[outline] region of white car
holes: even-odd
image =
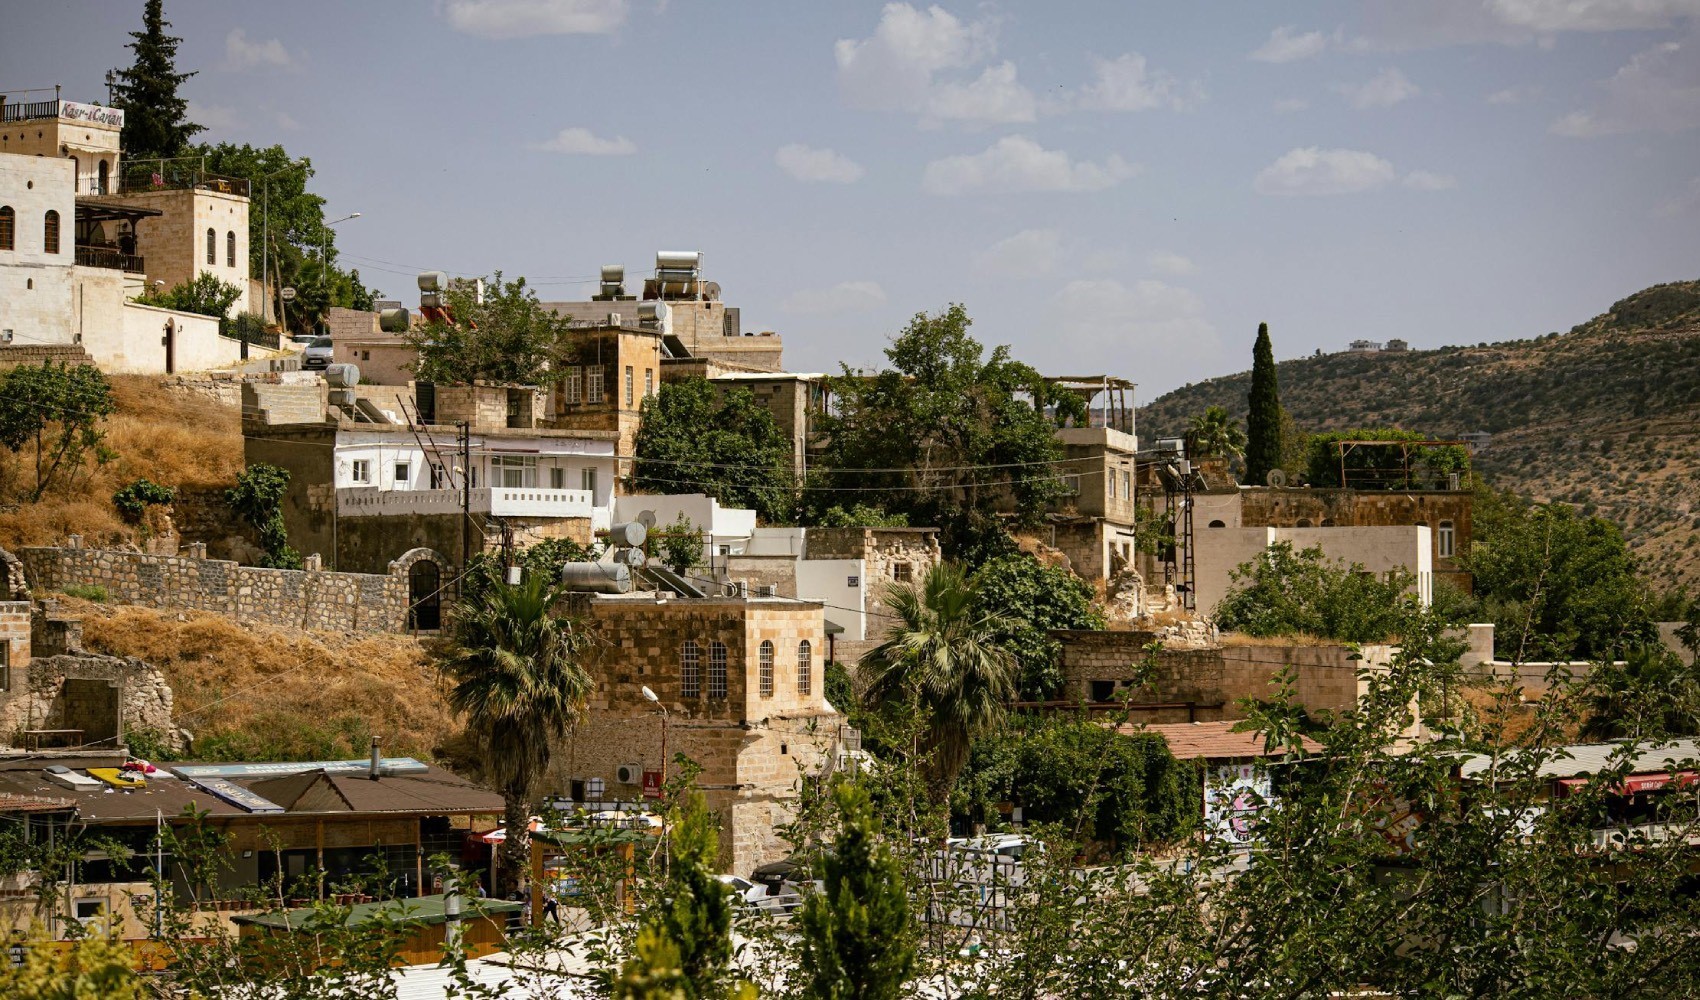
[[[793,891],[770,894],[766,886],[737,875],[723,874],[716,877],[720,882],[730,887],[742,906],[768,914],[784,915],[792,913],[801,906],[801,897],[794,886],[790,887]]]

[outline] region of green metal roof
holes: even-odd
[[[343,925],[352,927],[359,926],[375,919],[383,919],[429,926],[445,923],[444,902],[446,897],[440,894],[407,899],[402,899],[356,904],[349,908]],[[301,908],[278,912],[232,916],[233,922],[276,929],[300,930],[308,926],[319,911],[313,908]],[[502,915],[519,912],[524,906],[518,902],[464,896],[460,899],[462,920],[493,915]]]

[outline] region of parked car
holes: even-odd
[[[773,894],[767,886],[736,875],[724,874],[717,876],[718,880],[732,889],[741,906],[770,915],[788,915],[801,907],[802,899],[797,887],[789,883],[782,885],[784,890]]]
[[[323,369],[333,362],[334,354],[332,338],[326,337],[312,338],[303,352],[302,367],[305,369]]]

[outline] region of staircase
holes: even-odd
[[[72,365],[83,364],[94,365],[93,359],[80,345],[11,344],[0,346],[0,369],[29,365],[37,365],[47,362],[62,362]]]

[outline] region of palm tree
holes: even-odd
[[[571,620],[554,615],[553,608],[564,592],[543,573],[530,573],[516,586],[503,582],[493,564],[471,577],[450,622],[450,645],[441,669],[451,679],[450,706],[465,717],[468,732],[481,750],[485,779],[505,797],[506,837],[499,850],[498,891],[515,889],[528,863],[528,831],[535,795],[549,766],[554,741],[562,738],[577,718],[593,683],[577,659],[583,639]]]
[[[1195,457],[1210,457],[1235,458],[1243,455],[1246,442],[1246,435],[1239,425],[1230,418],[1226,410],[1220,406],[1211,406],[1203,413],[1191,419],[1188,437]]]
[[[884,597],[892,619],[881,645],[865,655],[857,665],[866,682],[866,700],[872,707],[915,700],[927,721],[926,751],[930,795],[942,805],[966,761],[973,737],[1000,724],[1015,693],[1019,665],[1014,655],[994,638],[1010,626],[1002,615],[981,611],[975,586],[956,565],[944,563],[934,566],[916,585],[888,585]]]

